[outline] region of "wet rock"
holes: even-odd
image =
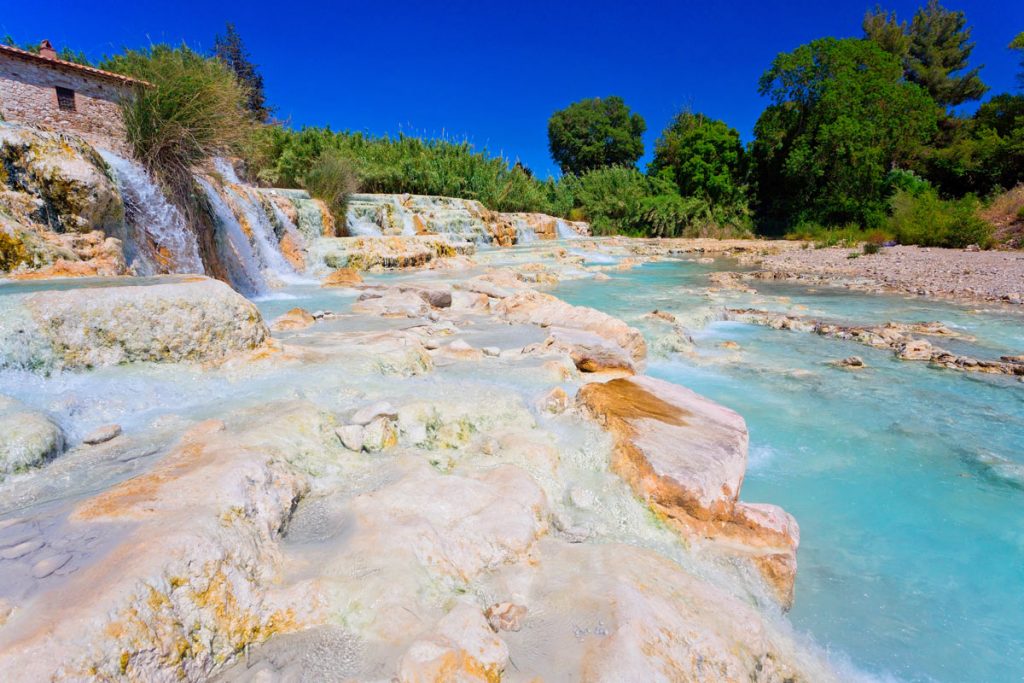
[[[304,309],[296,307],[290,310],[272,321],[270,327],[274,331],[289,331],[305,329],[313,325],[316,321],[316,317]]]
[[[363,279],[357,270],[350,268],[340,268],[333,271],[324,278],[321,282],[322,287],[351,287],[362,283]]]
[[[569,406],[569,399],[568,395],[562,387],[555,387],[542,397],[539,403],[542,410],[549,413],[558,414],[565,412]]]
[[[856,355],[834,361],[831,364],[837,367],[856,369],[861,369],[865,367],[865,364],[862,358]]]
[[[347,449],[357,452],[362,451],[364,443],[364,429],[362,425],[354,424],[343,426],[336,428],[335,432],[341,442]]]
[[[362,448],[368,452],[379,452],[398,444],[398,430],[395,420],[390,417],[381,415],[371,420],[363,429],[363,439]]]
[[[43,558],[34,563],[32,567],[32,575],[37,579],[42,579],[48,577],[58,570],[65,566],[72,558],[71,554],[63,553],[58,553]]]
[[[428,267],[437,261],[462,255],[472,255],[476,249],[472,242],[462,242],[435,235],[415,236],[343,237],[322,238],[314,241],[310,248],[310,260],[316,264],[321,264],[332,269],[350,268],[359,271],[403,269]]]
[[[113,439],[120,435],[123,432],[121,426],[117,424],[110,424],[101,426],[95,429],[83,438],[84,444],[94,445],[104,443]]]
[[[396,409],[388,402],[384,401],[379,401],[364,407],[355,412],[351,417],[350,422],[357,425],[365,426],[378,417],[385,417],[389,419],[397,419],[398,413]]]
[[[720,343],[719,346],[724,349],[735,350],[740,349],[740,345],[736,342],[731,340],[727,340]]]
[[[933,349],[931,343],[925,340],[913,339],[902,343],[897,348],[897,355],[901,360],[924,361],[931,360]]]
[[[499,357],[501,354],[501,350],[497,347],[492,346],[488,346],[481,349],[481,350],[485,356],[492,357]]]
[[[63,432],[58,425],[43,413],[33,410],[13,399],[0,395],[0,481],[7,475],[23,471],[41,465],[60,454],[64,450],[65,441]]]
[[[500,631],[519,631],[526,617],[528,609],[524,606],[508,602],[502,602],[489,606],[485,612],[488,623],[493,631],[496,633]]]
[[[576,396],[581,412],[604,426],[616,441],[611,467],[643,499],[668,520],[673,527],[688,537],[719,540],[727,550],[750,560],[757,567],[784,607],[791,604],[799,539],[797,522],[779,508],[741,504],[737,501],[746,468],[748,437],[744,420],[734,412],[677,385],[647,377],[632,377],[585,385]]]
[[[571,305],[550,295],[530,290],[517,293],[500,301],[496,307],[496,312],[507,320],[520,323],[531,323],[545,327],[549,326],[589,332],[619,346],[633,363],[642,362],[646,356],[647,350],[642,334],[622,321],[594,309]]]
[[[426,316],[430,311],[430,305],[420,297],[409,293],[403,293],[395,289],[381,292],[375,291],[364,292],[352,307],[352,312],[392,318],[400,318],[405,317],[412,318]]]
[[[224,283],[203,277],[166,277],[151,285],[92,287],[61,291],[55,290],[4,296],[0,308],[0,367],[13,367],[44,371],[59,369],[79,369],[139,361],[168,362],[221,360],[232,354],[257,348],[267,339],[268,331],[256,307]]]

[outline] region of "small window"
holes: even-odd
[[[75,100],[75,94],[74,90],[57,86],[56,89],[57,100],[59,109],[63,111],[76,111]]]

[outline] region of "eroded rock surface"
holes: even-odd
[[[792,603],[799,532],[795,519],[775,506],[742,504],[738,499],[746,467],[748,437],[745,423],[739,415],[678,385],[647,377],[634,377],[584,385],[576,399],[582,411],[605,426],[613,434],[616,444],[611,467],[630,484],[632,489],[675,527],[690,537],[724,541],[752,560],[786,606]]]

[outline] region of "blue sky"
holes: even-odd
[[[0,31],[24,42],[48,38],[59,48],[67,44],[94,57],[151,42],[184,42],[208,50],[227,20],[235,23],[265,78],[269,101],[291,126],[324,125],[379,134],[398,132],[469,139],[475,146],[521,160],[542,176],[558,171],[547,152],[546,123],[551,112],[581,98],[618,94],[648,121],[647,158],[661,129],[678,109],[690,108],[727,121],[747,140],[765,103],[757,94],[757,80],[776,54],[821,36],[859,36],[861,18],[874,0],[796,0],[789,2],[638,3],[634,0],[579,2],[379,2],[337,3],[296,0],[286,3],[251,0],[247,2],[88,2],[1,0]],[[1016,59],[1004,48],[1024,28],[1024,2],[1013,0],[970,2],[947,0],[946,7],[965,10],[977,45],[972,59],[995,94],[1015,88]],[[896,0],[884,4],[909,19],[919,3]]]

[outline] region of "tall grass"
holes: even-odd
[[[180,192],[191,185],[191,168],[212,156],[241,153],[252,138],[256,125],[245,109],[246,92],[226,66],[218,60],[205,57],[184,46],[153,45],[149,49],[133,50],[106,59],[100,64],[101,68],[147,81],[156,87],[139,89],[135,96],[124,101],[122,106],[128,138],[138,159],[171,189]]]

